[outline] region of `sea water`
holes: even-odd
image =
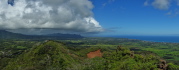
[[[179,36],[112,36],[118,38],[122,38],[135,39],[147,41],[156,42],[166,42],[175,43],[179,43]]]

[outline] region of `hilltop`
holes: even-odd
[[[30,70],[28,69],[33,70],[39,69],[42,70],[49,70],[53,69],[54,70],[59,69],[57,70],[61,69],[65,69],[69,67],[70,69],[71,63],[75,63],[76,62],[72,57],[68,51],[69,51],[63,44],[63,43],[51,41],[46,41],[48,42],[43,43],[38,46],[36,46],[27,51],[20,55],[7,65],[3,70]]]

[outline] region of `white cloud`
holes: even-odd
[[[110,2],[114,2],[116,0],[107,0]]]
[[[103,29],[100,25],[93,17],[93,12],[91,11],[93,8],[93,7],[92,3],[88,0],[46,0],[15,0],[14,5],[12,6],[6,2],[10,1],[14,1],[12,0],[0,0],[0,29],[57,29],[65,31],[65,30],[79,32],[99,32],[103,31]]]
[[[107,6],[109,4],[113,4],[111,3],[115,2],[115,0],[109,0],[102,4],[103,7]]]
[[[170,4],[170,0],[154,0],[154,2],[152,4],[155,8],[163,10],[167,10],[169,8]]]
[[[167,12],[166,15],[170,16],[171,17],[175,17],[179,15],[179,9],[175,9],[175,10]]]
[[[179,0],[147,0],[144,2],[144,6],[152,5],[154,7],[161,10],[171,10],[164,14],[170,16],[171,17],[175,17],[179,15],[179,11],[177,7],[179,6],[179,2]],[[172,5],[174,9],[169,8],[171,7]],[[174,7],[173,5],[178,5],[178,6]]]
[[[144,6],[148,6],[149,5],[148,0],[147,0],[144,2]]]
[[[179,6],[179,0],[174,0],[176,1],[178,6]]]
[[[107,5],[107,3],[103,3],[102,5],[103,7]]]
[[[172,15],[172,11],[168,11],[170,12],[166,13],[166,15]]]

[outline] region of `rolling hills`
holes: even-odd
[[[175,65],[171,63],[166,63],[166,61],[161,59],[157,56],[151,53],[143,54],[135,54],[134,51],[131,51],[127,48],[120,46],[116,47],[116,49],[110,49],[106,50],[107,48],[94,47],[90,47],[82,48],[78,50],[76,50],[67,46],[67,44],[59,41],[46,40],[40,44],[37,45],[31,48],[26,50],[21,54],[16,57],[11,59],[2,69],[3,70],[160,70],[178,70],[179,68],[179,66]],[[96,51],[100,49],[103,56],[91,58],[87,58],[87,54],[93,52],[91,51]],[[79,54],[82,54],[86,56],[82,56]]]

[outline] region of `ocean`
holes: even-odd
[[[118,38],[122,38],[135,39],[147,41],[156,42],[166,42],[175,43],[179,43],[179,36],[114,36],[112,37]]]

